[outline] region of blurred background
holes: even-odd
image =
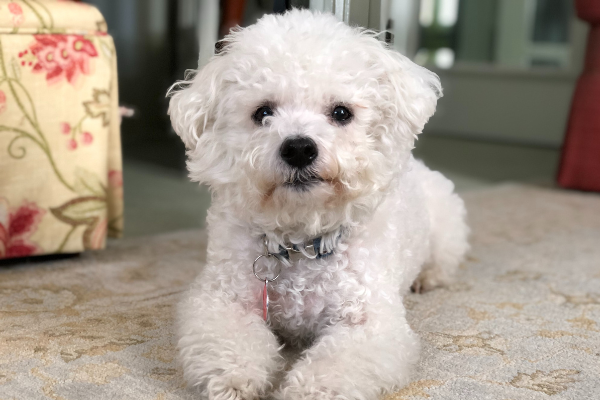
[[[438,111],[427,125],[417,144],[416,155],[453,179],[459,191],[472,190],[508,181],[553,186],[574,87],[583,63],[588,26],[576,19],[572,0],[185,0],[90,0],[104,15],[116,43],[119,71],[120,103],[135,110],[135,116],[123,121],[122,133],[125,187],[125,236],[137,236],[202,226],[210,200],[208,189],[186,181],[184,146],[170,128],[165,95],[170,85],[184,76],[185,71],[203,65],[213,53],[214,43],[235,25],[248,26],[267,13],[282,12],[293,6],[330,12],[349,24],[389,32],[380,37],[397,50],[440,75],[445,95],[439,102]]]

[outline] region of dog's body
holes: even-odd
[[[410,156],[414,137],[433,113],[440,90],[437,77],[387,49],[373,37],[336,22],[332,16],[293,11],[283,16],[270,16],[228,37],[224,53],[216,57],[172,98],[170,110],[174,127],[189,149],[189,166],[192,178],[210,185],[214,195],[208,218],[209,240],[207,264],[181,305],[179,316],[179,346],[187,381],[212,399],[254,399],[269,392],[274,374],[282,368],[279,339],[292,346],[307,346],[302,356],[287,373],[275,396],[284,399],[371,399],[407,382],[410,366],[418,357],[418,340],[407,324],[402,298],[413,282],[417,289],[429,289],[446,283],[468,249],[464,207],[451,182]],[[265,252],[264,239],[271,254],[291,244],[301,246],[318,237],[327,255],[315,259],[301,255],[279,263],[274,257],[259,261],[259,277],[279,277],[269,284],[269,324],[262,319],[264,283],[253,276],[253,261]]]

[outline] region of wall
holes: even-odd
[[[469,59],[481,62],[476,64],[458,64],[447,70],[432,69],[440,75],[445,95],[439,102],[438,111],[424,130],[430,133],[449,136],[456,136],[557,148],[561,146],[568,118],[572,94],[583,63],[588,27],[574,17],[571,22],[570,43],[567,54],[568,61],[565,68],[530,67],[530,56],[536,48],[527,43],[529,35],[514,18],[507,20],[507,7],[512,4],[514,9],[520,8],[522,17],[528,12],[524,9],[531,6],[531,1],[515,0],[500,0],[502,6],[493,15],[497,17],[495,33],[491,38],[484,25],[492,26],[489,20],[486,25],[479,19],[470,18],[471,24],[460,26],[458,46],[459,58],[463,49],[477,49],[483,59],[477,60],[470,54]],[[463,7],[462,11],[479,12],[484,16],[488,14],[481,8],[494,7],[495,0],[464,0],[463,6],[468,3],[471,7]],[[480,49],[486,45],[494,46],[496,54],[490,55]]]
[[[559,72],[507,71],[479,68],[456,68],[449,70],[437,70],[444,88],[444,97],[438,102],[438,111],[425,128],[425,132],[442,135],[528,144],[552,147],[559,147],[562,142],[570,105],[572,93],[577,75]]]

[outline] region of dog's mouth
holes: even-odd
[[[289,188],[297,190],[305,191],[310,189],[311,187],[323,182],[323,178],[313,172],[308,174],[296,174],[292,176],[283,183],[283,186]]]

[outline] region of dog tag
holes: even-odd
[[[266,323],[268,319],[269,296],[268,295],[268,280],[265,280],[264,283],[262,298],[263,300],[263,318]]]

